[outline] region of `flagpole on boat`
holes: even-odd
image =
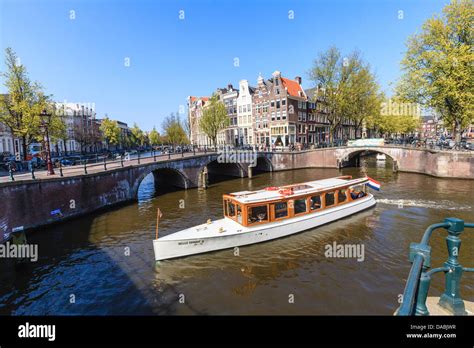
[[[161,214],[160,208],[158,208],[157,211],[157,215],[156,230],[156,238],[154,239],[158,239],[158,233],[159,225],[159,221]]]

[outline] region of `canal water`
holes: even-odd
[[[255,314],[354,315],[392,315],[396,309],[409,272],[408,251],[411,242],[419,242],[426,227],[451,216],[474,221],[473,198],[474,181],[433,178],[425,175],[392,172],[392,162],[379,163],[372,157],[365,157],[360,168],[346,168],[341,171],[330,169],[309,169],[259,174],[251,180],[244,178],[218,182],[206,190],[195,189],[156,194],[152,175],[142,183],[137,203],[28,233],[28,242],[39,244],[39,260],[35,263],[16,265],[11,260],[0,260],[0,314],[29,315],[129,315]],[[240,247],[238,256],[228,250],[162,262],[155,266],[151,240],[154,236],[157,207],[163,211],[159,234],[164,235],[222,216],[221,195],[225,193],[307,181],[341,175],[370,176],[382,182],[382,190],[375,193],[377,204],[375,208],[327,225],[289,237],[252,246]],[[325,256],[326,245],[361,245],[365,248],[363,262],[353,258],[331,258]],[[431,238],[433,266],[441,266],[447,257],[444,231],[438,231]],[[474,234],[471,230],[462,236],[461,263],[471,268],[474,263]],[[474,302],[474,276],[464,273],[461,295]],[[429,295],[439,295],[444,288],[443,274],[436,274]]]

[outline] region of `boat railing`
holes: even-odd
[[[412,266],[407,280],[402,299],[402,302],[395,315],[405,316],[414,315],[426,316],[430,314],[426,303],[432,276],[437,273],[445,272],[445,289],[439,300],[438,305],[453,315],[466,315],[465,304],[460,294],[460,283],[463,272],[473,272],[474,268],[463,267],[459,262],[459,254],[461,243],[460,237],[465,227],[470,228],[474,228],[474,223],[465,223],[464,220],[456,218],[446,218],[444,222],[431,225],[425,231],[420,243],[411,243],[409,256]],[[433,268],[429,270],[431,266],[431,247],[429,244],[429,240],[433,232],[441,228],[446,229],[448,234],[446,238],[448,253],[448,258],[442,267]]]

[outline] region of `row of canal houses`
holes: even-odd
[[[279,71],[275,71],[270,79],[264,79],[260,74],[255,87],[251,86],[247,80],[240,80],[238,90],[230,84],[224,88],[219,88],[214,92],[225,105],[229,119],[229,127],[219,133],[218,138],[218,144],[241,146],[249,145],[262,147],[299,145],[304,146],[320,145],[329,142],[329,123],[327,117],[327,109],[322,98],[316,98],[316,88],[304,90],[302,86],[302,79],[298,76],[293,79],[283,77]],[[191,143],[198,146],[211,145],[210,139],[199,129],[199,121],[209,101],[209,97],[199,97],[189,96],[188,101],[188,114],[191,131]],[[335,135],[335,139],[342,140],[355,138],[355,126],[351,120],[344,120]]]

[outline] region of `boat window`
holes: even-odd
[[[288,216],[287,202],[278,202],[280,203],[275,203],[274,207],[275,213],[275,219],[283,218],[284,217]]]
[[[352,199],[354,200],[365,196],[365,194],[362,186],[355,186],[357,187],[350,188],[350,194]]]
[[[235,204],[230,201],[228,203],[228,216],[233,217],[235,217],[235,211],[236,209]]]
[[[307,212],[306,211],[306,198],[301,198],[303,199],[298,199],[294,200],[294,211],[295,215],[298,214]]]
[[[242,213],[241,206],[239,205],[237,205],[237,222],[241,224],[242,224]]]
[[[268,221],[268,212],[267,205],[261,205],[263,206],[259,206],[249,207],[248,214],[248,223],[250,224],[259,222]]]
[[[311,202],[310,200],[311,207],[310,205],[311,210],[316,210],[321,208],[321,198],[318,194],[318,196],[315,196],[311,197]]]
[[[346,191],[347,190],[343,189],[338,191],[338,203],[345,202],[347,200]]]
[[[327,207],[333,205],[334,205],[335,201],[335,196],[334,192],[329,192],[325,194],[325,206]]]

